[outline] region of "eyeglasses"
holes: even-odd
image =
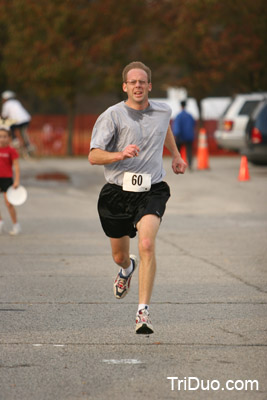
[[[142,86],[143,86],[148,83],[148,82],[141,80],[132,80],[124,82],[127,83],[131,85],[136,85],[137,82],[139,82],[139,85]]]

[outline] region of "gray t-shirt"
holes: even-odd
[[[171,115],[171,110],[169,106],[164,103],[149,101],[149,106],[144,110],[136,110],[129,107],[123,101],[111,107],[101,114],[94,125],[91,142],[90,149],[97,148],[111,152],[123,151],[125,147],[131,144],[137,145],[140,149],[138,157],[130,158],[110,164],[104,165],[105,177],[107,181],[118,185],[122,185],[123,177],[124,172],[142,173],[151,174],[151,180],[152,184],[161,182],[165,174],[162,157],[164,143]]]

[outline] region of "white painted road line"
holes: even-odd
[[[110,360],[104,359],[103,362],[109,364],[141,364],[143,363],[139,360],[135,359],[108,359]]]

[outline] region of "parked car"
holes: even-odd
[[[254,164],[263,165],[267,165],[267,99],[258,104],[258,105],[252,114],[247,125],[246,132],[246,140],[247,146],[242,152],[242,154],[246,155],[249,161]]]
[[[236,151],[240,152],[246,145],[246,137],[245,132],[248,121],[250,117],[254,110],[261,101],[267,98],[267,93],[252,93],[250,94],[240,94],[236,96],[226,109],[224,113],[218,122],[217,129],[214,135],[217,145],[222,148]]]

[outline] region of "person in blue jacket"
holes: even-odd
[[[181,101],[182,110],[176,117],[173,123],[172,129],[174,134],[177,146],[180,152],[182,146],[185,146],[186,150],[187,160],[189,169],[193,168],[192,167],[193,155],[193,147],[194,135],[195,121],[191,114],[185,110],[186,105],[186,101]]]

